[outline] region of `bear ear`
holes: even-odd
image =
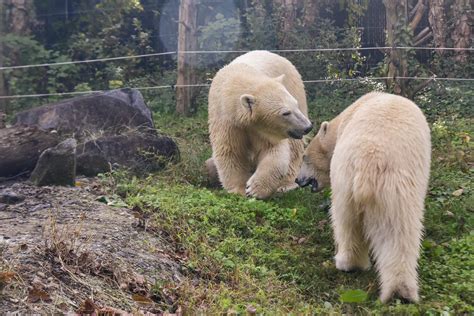
[[[247,94],[243,94],[242,96],[241,94],[240,100],[241,104],[252,113],[253,106],[255,105],[256,99],[253,95]]]
[[[279,76],[274,78],[276,81],[283,84],[285,76],[284,74],[283,74]]]
[[[327,133],[329,125],[330,124],[326,121],[322,123],[320,128],[318,132],[318,134],[320,137],[324,137]]]

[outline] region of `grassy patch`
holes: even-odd
[[[169,115],[156,116],[157,126],[177,140],[181,149],[181,162],[163,173],[144,179],[132,179],[121,173],[113,173],[116,193],[123,197],[127,204],[151,215],[150,223],[176,244],[177,250],[185,254],[187,278],[177,288],[181,306],[188,312],[204,311],[209,314],[227,312],[245,313],[254,310],[258,313],[324,314],[337,313],[370,314],[460,314],[473,312],[474,280],[472,274],[474,257],[472,247],[474,243],[473,222],[473,179],[474,175],[472,153],[473,119],[433,118],[432,128],[433,146],[433,160],[431,181],[426,203],[425,236],[420,263],[421,303],[405,305],[397,301],[385,306],[377,300],[378,290],[377,278],[373,270],[368,272],[344,273],[336,270],[333,263],[334,245],[328,216],[329,192],[313,194],[306,190],[296,190],[263,202],[226,193],[222,190],[209,190],[204,187],[202,164],[211,154],[208,140],[206,116],[203,112],[192,118],[180,118]],[[321,98],[310,107],[317,112],[327,106],[328,98]],[[335,108],[349,103],[338,97]]]

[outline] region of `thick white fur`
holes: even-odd
[[[316,145],[309,144],[306,154],[309,162],[317,147],[324,147],[330,160],[330,182],[332,190],[332,200],[331,217],[337,249],[335,260],[337,269],[348,271],[354,269],[368,269],[370,265],[369,254],[370,249],[380,278],[381,290],[380,298],[383,303],[389,301],[394,294],[411,301],[418,301],[417,263],[419,256],[420,242],[422,238],[424,203],[429,178],[431,145],[429,127],[423,114],[414,103],[403,97],[382,93],[370,93],[359,99],[328,124],[326,133],[320,131],[313,141]],[[308,169],[318,173],[316,165],[321,162],[316,161]],[[325,137],[331,141],[325,144]]]
[[[310,125],[307,115],[307,107],[304,86],[297,70],[287,59],[266,51],[254,51],[238,57],[218,72],[213,80],[209,95],[209,129],[214,158],[206,163],[215,164],[220,181],[226,191],[259,198],[266,198],[276,191],[294,187],[294,180],[299,169],[304,148],[301,140],[288,138],[288,130],[292,128],[301,128]],[[280,113],[286,109],[294,113],[298,112],[299,118],[291,122],[285,121]],[[253,96],[256,102],[248,107],[244,106],[246,96]]]

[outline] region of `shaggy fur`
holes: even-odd
[[[335,261],[337,269],[345,271],[356,269],[366,269],[370,268],[369,251],[370,249],[380,278],[381,290],[380,298],[382,302],[387,302],[395,295],[413,302],[418,301],[417,263],[423,226],[424,201],[429,178],[431,145],[429,127],[423,114],[414,103],[403,97],[382,93],[371,93],[362,97],[331,121],[322,123],[319,131],[306,150],[303,164],[297,182],[305,184],[313,178],[319,182],[318,190],[330,184],[332,189],[332,201],[331,216],[337,250]]]
[[[213,170],[215,165],[220,181],[227,191],[262,199],[266,198],[278,190],[286,190],[295,187],[294,180],[300,167],[303,150],[303,142],[299,139],[289,139],[290,137],[299,138],[310,131],[312,125],[307,116],[306,96],[301,78],[295,67],[285,58],[266,51],[253,51],[237,58],[218,72],[214,78],[209,92],[209,130],[213,153],[213,159],[206,162],[208,170]]]

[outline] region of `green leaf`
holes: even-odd
[[[344,291],[340,293],[340,301],[344,303],[358,303],[366,301],[368,297],[368,295],[365,291],[358,289],[354,290],[350,290]]]

